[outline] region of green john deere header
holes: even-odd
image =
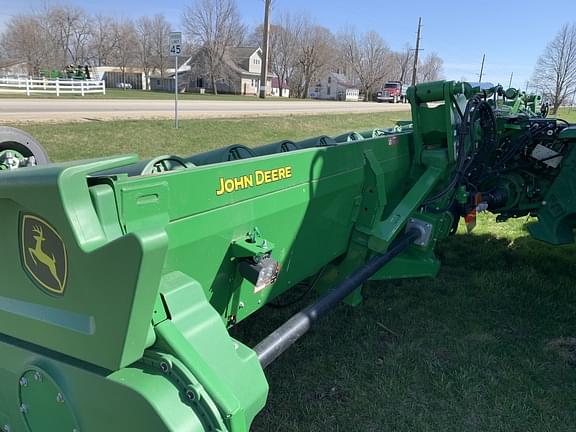
[[[285,141],[254,148],[237,145],[188,157],[166,155],[142,162],[135,155],[51,165],[42,147],[27,135],[10,128],[0,129],[0,275],[0,430],[13,432],[188,431],[246,432],[266,402],[268,387],[263,369],[300,338],[317,320],[343,301],[356,305],[362,301],[362,286],[366,281],[436,276],[440,265],[434,251],[437,242],[454,232],[462,217],[471,230],[477,211],[488,210],[504,219],[526,215],[538,216],[529,233],[540,240],[555,244],[573,243],[576,220],[576,126],[546,116],[540,99],[497,87],[482,90],[465,83],[444,81],[421,84],[408,90],[413,119],[390,129],[352,132],[334,138],[323,136],[299,142]],[[255,346],[249,347],[231,337],[227,330],[296,285],[306,284],[317,292],[317,299]]]

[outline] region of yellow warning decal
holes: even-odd
[[[219,186],[216,192],[216,196],[221,196],[227,193],[230,193],[245,189],[288,179],[292,177],[292,167],[289,166],[267,170],[257,170],[250,174],[237,177],[227,178],[221,177],[219,180]]]

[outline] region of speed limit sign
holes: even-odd
[[[171,32],[169,35],[169,55],[175,59],[174,87],[175,101],[175,128],[178,129],[178,93],[180,88],[178,82],[179,75],[178,58],[182,51],[181,43],[182,41],[182,32]]]
[[[171,32],[169,36],[169,52],[170,56],[175,57],[179,56],[181,53],[181,47],[182,33],[180,32]]]

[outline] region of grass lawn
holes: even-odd
[[[56,162],[67,160],[92,158],[127,153],[138,153],[142,158],[168,154],[184,156],[234,143],[245,144],[251,146],[269,143],[285,139],[297,140],[312,136],[325,135],[336,135],[348,131],[360,131],[380,127],[390,127],[395,121],[409,118],[410,112],[387,112],[383,113],[340,114],[305,116],[297,115],[269,118],[216,119],[181,120],[179,130],[174,129],[172,120],[153,120],[145,121],[135,120],[100,122],[52,123],[54,124],[38,123],[15,124],[10,126],[22,128],[31,134],[47,149],[51,159]],[[558,116],[576,123],[576,109],[569,112],[563,109]]]
[[[576,108],[564,108],[560,109],[557,115],[558,118],[561,118],[570,122],[576,124]]]
[[[142,121],[138,120],[72,123],[36,124],[27,123],[19,126],[35,137],[46,148],[53,161],[90,158],[132,152],[138,153],[142,157],[149,157],[167,154],[187,155],[235,143],[245,144],[250,146],[264,144],[284,139],[297,140],[311,136],[328,134],[335,135],[352,130],[366,130],[377,127],[390,127],[394,121],[407,118],[410,112],[389,113],[346,114],[304,116],[300,115],[268,118],[181,120],[179,130],[174,129],[173,120],[158,120]]]
[[[442,242],[437,253],[444,264],[438,278],[367,284],[364,304],[354,308],[342,305],[266,370],[271,389],[268,405],[255,421],[254,432],[276,432],[489,431],[576,431],[576,246],[552,247],[529,238],[524,218],[497,225],[492,215],[482,214],[476,231],[469,235],[462,232]],[[280,140],[388,126],[394,120],[403,118],[409,113],[390,113],[224,120],[183,120],[181,130],[174,130],[170,121],[131,121],[41,125],[27,124],[24,128],[45,145],[54,161],[135,152],[145,157],[167,153],[188,154],[231,143],[258,144]],[[266,308],[239,325],[233,333],[252,346],[313,298],[311,293],[301,304],[282,310]],[[576,121],[576,111],[560,113],[564,119]]]
[[[59,99],[74,99],[78,100],[87,99],[129,99],[152,100],[174,100],[174,93],[155,91],[148,91],[133,89],[106,89],[106,95],[98,94],[86,94],[85,96],[69,94],[65,94],[58,97],[54,94],[34,93],[30,96],[20,93],[0,93],[0,99],[5,98],[22,98]],[[190,93],[179,94],[180,100],[239,101],[257,101],[262,100],[255,96],[232,95],[226,94],[221,95]],[[299,99],[295,99],[275,97],[267,97],[264,101],[303,101]]]
[[[496,224],[492,215],[482,215],[478,229],[471,235],[461,233],[443,242],[438,251],[443,266],[438,278],[368,284],[364,291],[365,303],[355,308],[341,306],[267,369],[271,392],[267,407],[255,422],[253,431],[306,432],[341,431],[381,432],[386,431],[507,431],[576,431],[576,286],[576,246],[554,248],[531,239],[525,229],[525,219]],[[252,345],[313,299],[309,297],[302,304],[289,310],[266,310],[241,324],[240,332]]]

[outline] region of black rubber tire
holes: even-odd
[[[4,126],[0,126],[0,151],[11,149],[17,151],[27,157],[34,156],[36,160],[37,165],[42,165],[50,163],[47,153],[43,146],[38,143],[32,136],[21,130],[15,128]]]

